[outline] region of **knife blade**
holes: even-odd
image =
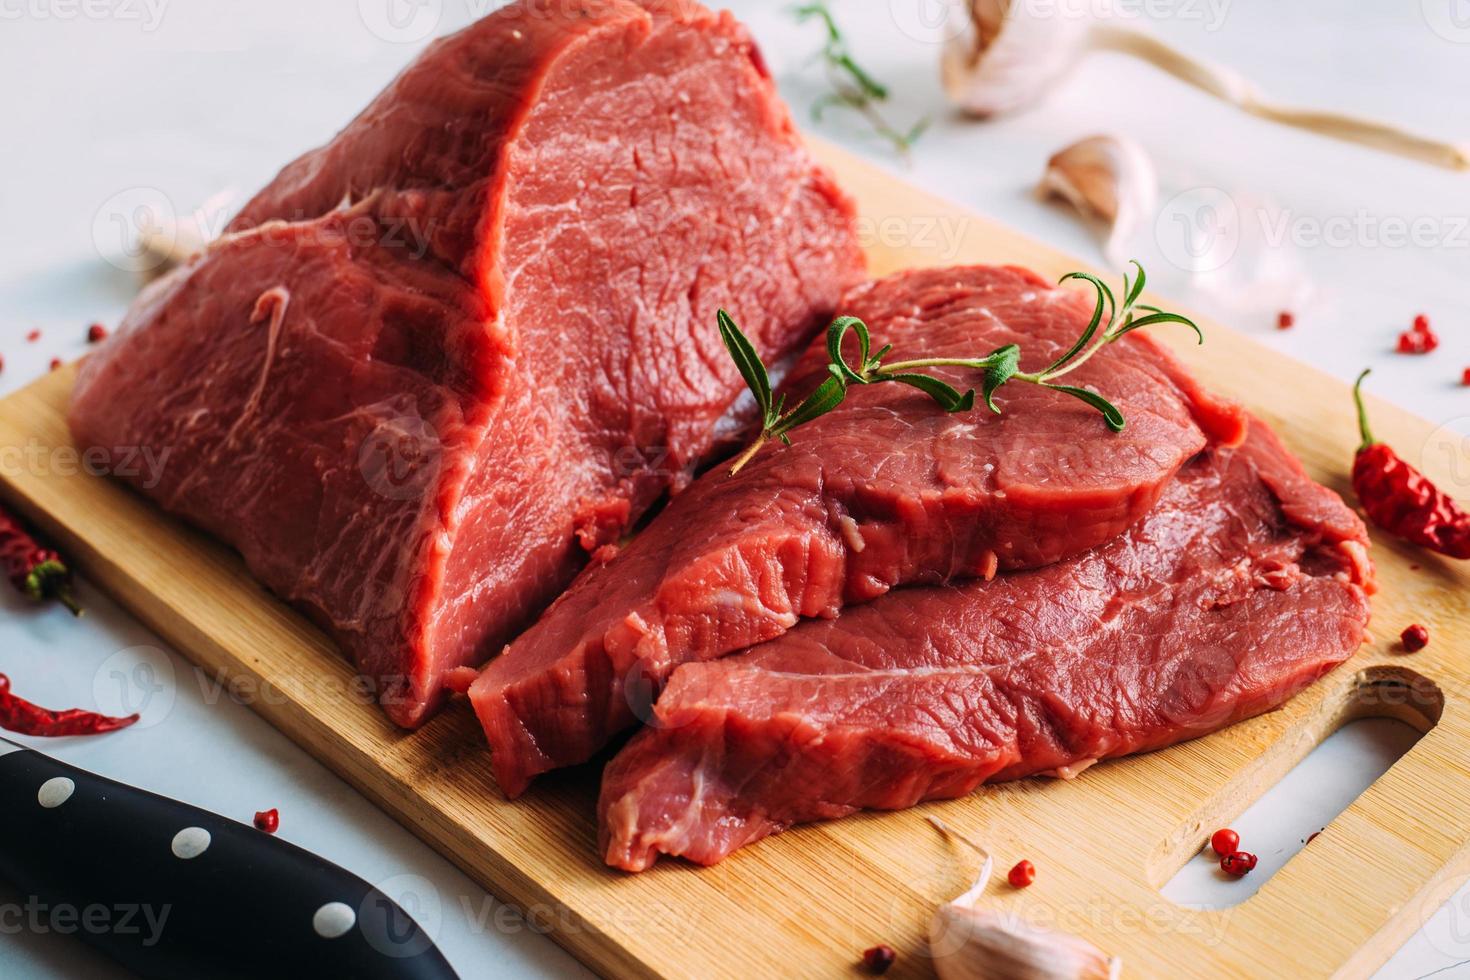
[[[396,902],[363,879],[293,844],[217,814],[70,766],[31,748],[0,738],[0,877],[26,897],[26,909],[45,916],[52,931],[70,931],[141,976],[165,978],[352,977],[373,980],[458,980],[455,972],[427,934]]]

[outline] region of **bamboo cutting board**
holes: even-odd
[[[403,734],[353,694],[352,673],[322,634],[253,583],[234,554],[167,518],[118,484],[94,477],[26,471],[4,464],[0,493],[55,538],[87,574],[197,664],[280,694],[252,699],[257,711],[498,896],[515,904],[591,967],[609,976],[726,977],[840,977],[856,974],[859,950],[887,941],[901,954],[890,977],[921,977],[933,973],[922,936],[935,906],[965,889],[976,870],[973,856],[940,837],[923,819],[933,813],[1009,860],[1030,855],[1044,871],[1025,893],[995,884],[985,900],[1037,924],[1062,925],[1123,958],[1127,976],[1363,976],[1379,965],[1470,875],[1470,568],[1377,538],[1381,591],[1375,602],[1374,638],[1353,660],[1276,713],[1153,755],[1099,765],[1072,782],[1034,780],[984,790],[968,799],[801,828],[759,844],[706,871],[669,860],[637,877],[611,872],[597,860],[593,811],[598,774],[586,769],[553,775],[514,805],[498,794],[470,711],[458,702],[417,733]],[[1427,732],[1417,745],[1329,827],[1331,845],[1305,848],[1250,900],[1230,911],[1206,912],[1174,906],[1157,891],[1218,826],[1226,825],[1337,726],[1364,714],[1398,717]],[[1316,478],[1343,493],[1356,438],[1347,387],[1216,325],[1207,325],[1207,347],[1176,346],[1209,386],[1238,397],[1274,425]],[[1081,264],[902,183],[833,149],[818,148],[862,205],[874,272],[968,261],[1022,263],[1053,279]],[[67,368],[0,402],[0,446],[71,447],[62,417],[74,373]],[[1449,488],[1463,448],[1431,437],[1430,425],[1382,403],[1373,405],[1376,432]],[[1404,624],[1424,621],[1435,638],[1427,650],[1408,657],[1393,639]],[[1249,389],[1232,365],[1252,364]]]

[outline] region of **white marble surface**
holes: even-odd
[[[1131,134],[1153,154],[1163,181],[1164,216],[1133,243],[1161,291],[1213,313],[1278,350],[1346,378],[1375,365],[1375,390],[1455,432],[1470,433],[1470,389],[1458,384],[1470,356],[1470,179],[1253,121],[1117,54],[1089,55],[1039,109],[979,125],[946,113],[936,76],[939,0],[835,1],[860,61],[894,88],[893,120],[936,117],[906,166],[839,111],[812,127],[931,189],[1072,252],[1100,262],[1094,235],[1059,208],[1038,203],[1028,192],[1050,152],[1098,130]],[[424,37],[454,29],[496,4],[487,0],[349,0],[328,4],[254,0],[0,0],[0,320],[1,390],[11,390],[42,372],[51,358],[79,356],[89,322],[115,323],[132,295],[119,233],[141,205],[165,203],[183,214],[224,189],[244,197],[292,156],[332,134],[414,55]],[[465,977],[576,975],[581,969],[547,939],[502,913],[486,894],[84,584],[90,618],[78,624],[58,610],[30,610],[0,588],[0,665],[20,691],[47,704],[142,708],[145,722],[123,736],[47,745],[60,758],[245,820],[259,808],[280,807],[282,835],[385,885],[427,924]],[[1353,0],[1139,0],[1127,6],[1175,44],[1242,70],[1280,98],[1379,116],[1444,136],[1470,140],[1470,3],[1454,0],[1369,4]],[[1383,725],[1345,732],[1239,823],[1269,865],[1277,865],[1391,760],[1400,734]],[[801,121],[823,82],[807,57],[819,41],[815,27],[794,27],[784,2],[746,0],[730,4],[751,23]],[[8,977],[113,976],[113,970],[73,940],[14,927],[14,896],[0,895],[0,975]],[[1470,896],[1462,889],[1383,970],[1385,978],[1470,976]],[[1224,297],[1190,282],[1180,220],[1220,230],[1215,274],[1237,282]],[[1430,313],[1445,343],[1437,354],[1417,359],[1389,353],[1396,334],[1418,312]],[[1261,277],[1295,267],[1312,295],[1290,301],[1300,323],[1287,333],[1273,329],[1280,296]],[[1177,900],[1216,904],[1234,895],[1203,868],[1190,868],[1168,890]]]

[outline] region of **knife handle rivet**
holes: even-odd
[[[313,929],[321,938],[334,939],[346,934],[354,927],[356,918],[355,911],[349,906],[340,902],[330,902],[320,907],[313,916]]]
[[[178,832],[174,837],[171,844],[172,853],[177,857],[184,860],[193,859],[204,853],[211,843],[211,836],[206,829],[198,827],[186,827]]]
[[[68,777],[54,777],[45,781],[40,787],[37,794],[37,800],[41,807],[51,809],[58,807],[68,801],[75,791],[75,783]]]

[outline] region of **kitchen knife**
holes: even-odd
[[[0,738],[0,877],[23,896],[24,907],[4,911],[21,926],[75,934],[142,976],[164,978],[352,977],[367,980],[451,980],[457,976],[432,941],[402,908],[371,884],[309,852],[248,825],[66,765],[39,752]]]

